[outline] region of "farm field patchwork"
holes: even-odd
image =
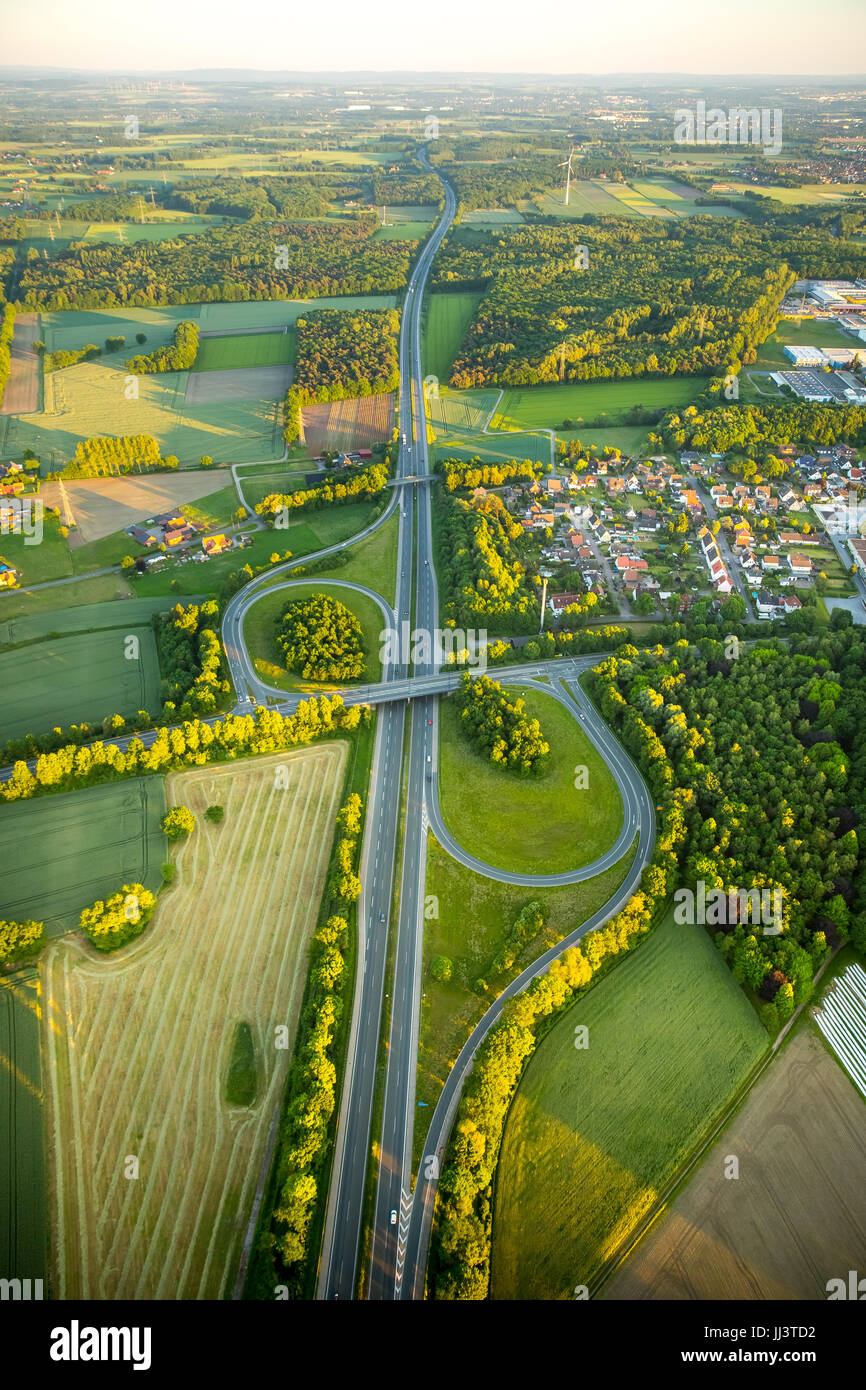
[[[308,947],[327,870],[348,745],[339,741],[223,767],[205,767],[167,778],[166,798],[192,807],[198,826],[177,854],[177,883],[162,899],[144,935],[111,959],[99,959],[77,940],[55,943],[43,957],[45,998],[52,1001],[43,1024],[53,1206],[52,1268],[57,1297],[217,1299],[230,1292],[273,1117],[280,1103],[291,1050],[274,1047],[275,1027],[287,1026],[293,1039],[305,983]],[[224,1090],[239,1023],[249,1024],[255,1052],[257,1096],[249,1107],[229,1105]],[[225,821],[216,827],[204,820],[204,810],[215,802],[225,807]],[[138,1181],[124,1179],[124,1157],[133,1152],[140,1163]],[[277,787],[277,765],[288,769],[288,788]]]
[[[47,937],[57,936],[77,928],[81,909],[117,889],[123,882],[136,881],[155,891],[161,883],[160,865],[165,857],[165,839],[159,823],[166,809],[162,779],[149,777],[67,793],[54,794],[0,806],[0,851],[4,868],[0,914],[10,920],[43,920]]]
[[[604,761],[572,715],[554,697],[533,687],[504,686],[508,699],[523,699],[528,717],[538,719],[550,747],[549,764],[539,776],[524,777],[494,765],[486,755],[471,744],[461,729],[456,696],[440,700],[439,789],[442,816],[461,848],[498,868],[527,873],[552,874],[583,866],[610,848],[622,827],[622,803],[618,789]],[[588,787],[575,789],[575,767],[587,767]]]
[[[58,470],[72,458],[80,439],[101,435],[148,434],[156,438],[164,456],[175,454],[183,465],[195,466],[204,454],[218,461],[256,461],[281,454],[281,396],[276,390],[269,397],[255,398],[246,387],[243,400],[195,405],[186,401],[188,372],[161,373],[137,378],[138,398],[125,398],[127,374],[124,359],[117,353],[110,360],[85,362],[47,375],[45,383],[43,412],[3,417],[0,427],[0,445],[6,453],[19,455],[29,446],[47,469]]]
[[[160,680],[155,635],[150,625],[138,626],[131,623],[121,629],[50,638],[0,654],[0,687],[5,692],[0,713],[0,742],[30,733],[39,735],[57,726],[99,721],[111,714],[131,715],[141,708],[155,714],[160,708]],[[137,659],[126,659],[129,639],[136,638],[139,654]]]
[[[491,1293],[495,1299],[571,1299],[576,1284],[590,1285],[645,1215],[768,1048],[767,1034],[703,928],[676,926],[670,913],[654,933],[556,1023],[532,1056],[514,1098],[505,1129],[496,1180]],[[588,1027],[589,1047],[575,1050],[575,1026]]]
[[[866,1236],[866,1193],[862,1180],[864,1101],[810,1026],[800,1027],[767,1068],[740,1109],[702,1159],[698,1169],[651,1230],[601,1291],[602,1299],[826,1300],[828,1280],[862,1267]],[[724,1179],[726,1155],[740,1155],[740,1170],[737,1182]]]

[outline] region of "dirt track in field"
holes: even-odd
[[[324,449],[350,451],[388,440],[391,436],[394,419],[394,394],[355,398],[305,407],[302,412],[303,435],[311,454],[318,454]]]
[[[7,415],[22,413],[35,413],[38,409],[39,385],[39,359],[31,346],[39,337],[39,316],[34,313],[21,313],[16,318],[11,348],[10,373],[0,406],[0,414]]]
[[[760,1079],[744,1105],[708,1152],[692,1179],[602,1291],[602,1299],[723,1300],[827,1300],[827,1280],[847,1277],[849,1269],[866,1270],[866,1111],[862,1097],[811,1031],[803,1031],[791,1040]],[[724,1177],[728,1156],[739,1159],[739,1178]]]
[[[342,785],[347,745],[335,742],[225,767],[207,767],[168,777],[167,804],[188,804],[198,816],[198,827],[177,855],[177,878],[142,937],[112,957],[102,958],[75,937],[51,945],[43,956],[46,1113],[52,1196],[52,1290],[61,1299],[214,1299],[222,1297],[236,1266],[273,1116],[280,1102],[291,1051],[275,1048],[275,1028],[286,1024],[293,1040],[305,982],[309,940],[316,921]],[[253,1107],[238,1110],[225,1103],[224,1088],[235,1024],[249,1022],[255,1042],[259,1086]],[[202,816],[213,801],[225,806],[224,822],[212,827]],[[288,768],[288,789],[275,787],[275,766]],[[124,1176],[130,1155],[138,1159],[139,1177]]]

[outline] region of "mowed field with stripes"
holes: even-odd
[[[293,1041],[304,988],[308,949],[326,876],[348,747],[337,740],[323,746],[170,776],[166,788],[167,804],[187,804],[198,817],[197,828],[176,854],[177,877],[142,937],[108,959],[73,938],[53,944],[42,958],[44,1075],[52,1210],[52,1290],[57,1298],[215,1299],[232,1286],[274,1115],[279,1107],[291,1051],[275,1047],[276,1029],[286,1025]],[[257,1094],[249,1108],[228,1105],[225,1090],[236,1025],[250,1026],[256,1054]],[[202,818],[214,802],[224,806],[224,821],[216,827]]]

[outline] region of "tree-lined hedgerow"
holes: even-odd
[[[289,601],[277,623],[276,648],[286,668],[314,681],[338,680],[347,681],[360,677],[365,669],[362,626],[356,615],[339,600],[328,594],[316,593],[307,598]]]
[[[68,479],[113,476],[154,471],[176,470],[179,466],[177,457],[170,455],[162,458],[157,440],[149,435],[118,436],[101,436],[79,441],[72,459],[63,469],[51,473],[51,477]]]
[[[509,700],[500,683],[482,675],[475,677],[465,674],[455,695],[461,720],[461,727],[470,741],[497,765],[522,772],[538,772],[543,767],[550,752],[549,744],[544,740],[539,720],[526,716],[524,699]]]
[[[213,713],[230,694],[231,685],[223,673],[223,653],[219,635],[219,606],[216,600],[210,599],[200,604],[177,605],[169,611],[154,615],[161,678],[160,695],[164,703],[163,716],[169,721],[179,713],[182,718]]]
[[[205,721],[192,719],[175,728],[161,728],[148,746],[135,735],[124,745],[101,741],[83,746],[69,744],[37,758],[34,772],[21,759],[14,764],[10,779],[0,783],[0,800],[8,802],[25,799],[47,792],[72,790],[127,778],[288,749],[340,731],[356,729],[370,712],[359,706],[346,707],[341,696],[335,694],[302,701],[292,715],[282,715],[278,710],[259,707],[254,715],[230,715]]]
[[[282,517],[289,511],[357,501],[371,500],[381,495],[388,483],[388,472],[385,464],[375,463],[357,472],[341,472],[339,477],[333,476],[320,485],[296,490],[285,494],[268,494],[255,508],[257,513],[265,516],[280,530]]]
[[[293,1298],[300,1293],[306,1259],[317,1254],[308,1245],[310,1228],[325,1173],[330,1126],[336,1102],[335,1044],[344,1006],[344,993],[349,982],[345,956],[361,885],[356,873],[364,809],[359,794],[351,793],[337,816],[338,839],[332,858],[324,922],[314,934],[306,992],[291,1066],[279,1136],[277,1163],[277,1194],[271,1230],[266,1230],[262,1246],[273,1256],[275,1272]]]
[[[15,307],[11,304],[5,304],[0,319],[0,404],[2,404],[4,391],[10,375],[11,349],[11,343],[14,331],[15,315]]]
[[[195,322],[185,319],[177,324],[174,331],[172,344],[153,349],[152,353],[134,356],[126,361],[126,367],[133,374],[149,374],[190,370],[193,366],[197,355],[199,339],[199,329]]]

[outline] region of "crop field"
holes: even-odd
[[[284,364],[291,362],[295,336],[286,332],[274,332],[234,334],[200,338],[193,372],[198,373]]]
[[[273,1119],[279,1106],[291,1050],[275,1046],[275,1028],[285,1026],[293,1040],[306,978],[308,948],[326,875],[348,748],[341,741],[222,767],[205,767],[167,778],[167,800],[192,807],[198,827],[178,851],[176,885],[162,897],[153,920],[141,938],[109,959],[99,959],[77,939],[54,944],[43,957],[45,996],[52,1003],[43,1027],[53,1218],[52,1266],[58,1298],[218,1299],[231,1287]],[[225,1093],[238,1025],[245,1022],[252,1035],[257,1083],[255,1102],[246,1107],[228,1104]],[[209,803],[223,805],[226,819],[215,827],[202,818]],[[136,1179],[125,1177],[128,1154],[139,1160]],[[288,788],[277,787],[276,766],[286,767]]]
[[[27,614],[6,620],[0,607],[0,649],[25,643],[39,642],[47,638],[114,628],[122,629],[125,633],[149,622],[153,613],[168,609],[177,601],[167,597],[152,599],[130,598],[67,608],[54,612]]]
[[[34,313],[22,313],[17,316],[14,327],[10,359],[10,373],[0,406],[0,414],[7,415],[22,412],[33,412],[38,409],[40,380],[40,362],[31,345],[39,338],[39,316]]]
[[[278,401],[283,398],[292,380],[292,367],[285,363],[283,364],[189,373],[184,398],[184,407],[186,411],[195,406],[207,406],[224,403],[274,399]]]
[[[768,1048],[767,1033],[703,929],[676,925],[671,914],[653,935],[583,998],[546,1035],[530,1061],[513,1100],[504,1135],[496,1181],[491,1292],[496,1299],[570,1299],[577,1284],[589,1285],[642,1219]],[[575,1048],[575,1027],[588,1027],[588,1048]]]
[[[544,215],[577,218],[587,213],[611,216],[655,216],[666,218],[709,214],[714,216],[735,217],[741,216],[734,208],[701,206],[696,203],[697,191],[672,179],[645,179],[621,183],[603,180],[572,180],[568,206],[564,206],[564,187],[552,189],[545,195],[540,209]]]
[[[461,225],[485,228],[506,225],[523,224],[524,216],[516,208],[489,208],[487,209],[477,209],[464,215],[461,219]]]
[[[199,502],[203,510],[209,497],[217,492],[220,483],[231,477],[228,472],[197,471],[48,482],[42,485],[41,494],[47,505],[58,508],[67,524],[74,522],[76,530],[70,533],[70,544],[79,546],[99,540],[123,530],[128,526],[174,508]],[[126,538],[127,553],[138,554],[140,549],[135,542]]]
[[[160,707],[160,679],[155,636],[152,627],[131,625],[121,629],[47,639],[0,655],[0,686],[4,693],[0,716],[0,741],[48,731],[55,726],[63,727],[84,721],[94,723],[113,713],[129,716],[141,708],[155,713]],[[137,638],[139,655],[136,660],[124,657],[129,637]]]
[[[496,389],[459,391],[446,391],[441,389],[438,397],[428,398],[427,411],[430,424],[436,435],[454,432],[480,432],[486,424],[497,401],[499,393]],[[440,382],[444,381],[445,377],[440,377]]]
[[[349,588],[340,588],[337,582],[326,583],[317,576],[308,583],[298,583],[287,588],[269,590],[251,607],[244,620],[244,639],[255,669],[262,679],[279,688],[314,693],[381,680],[380,637],[384,622],[381,609],[372,599]],[[308,598],[317,593],[324,593],[340,602],[356,616],[361,624],[365,671],[361,676],[346,682],[315,682],[307,680],[280,664],[274,642],[277,621],[287,603]],[[280,576],[284,583],[287,576]]]
[[[551,696],[531,687],[506,686],[508,699],[523,698],[528,717],[537,718],[551,749],[548,765],[539,776],[525,777],[494,765],[486,754],[474,747],[462,731],[455,696],[440,701],[440,745],[439,790],[442,814],[447,826],[462,848],[498,868],[527,873],[550,874],[583,866],[610,848],[622,827],[622,803],[618,789],[604,761],[572,715]],[[586,766],[588,787],[576,789],[574,768]]]
[[[866,192],[866,185],[853,183],[837,184],[809,184],[794,188],[774,185],[760,186],[727,181],[718,187],[740,193],[748,191],[790,205],[807,205],[818,206],[829,203],[839,203]]]
[[[57,936],[77,928],[81,909],[120,886],[125,881],[138,881],[155,891],[161,882],[160,865],[164,858],[165,839],[159,823],[166,810],[161,778],[150,777],[0,805],[0,851],[4,868],[0,915],[11,920],[43,920],[46,936]]]
[[[542,386],[506,390],[491,424],[492,429],[556,427],[565,419],[592,421],[603,413],[609,415],[612,420],[638,404],[649,410],[682,406],[694,400],[705,387],[704,377],[628,380]]]
[[[430,225],[429,221],[395,221],[378,227],[371,239],[375,241],[391,240],[422,240],[427,234]]]
[[[442,293],[434,294],[429,298],[423,348],[424,354],[425,374],[433,374],[443,386],[448,382],[455,358],[480,300],[480,291],[456,294]]]
[[[327,449],[349,451],[370,446],[390,439],[394,423],[394,393],[346,399],[304,407],[302,411],[302,436],[311,454],[318,454]]]
[[[37,969],[32,966],[0,980],[0,1193],[0,1272],[3,1277],[42,1278],[46,1277],[47,1232],[44,1160],[42,1085],[40,1055],[41,988]]]
[[[19,455],[26,446],[54,470],[70,460],[80,439],[103,435],[149,434],[156,438],[164,456],[175,454],[184,465],[195,466],[204,454],[218,461],[256,461],[282,453],[280,393],[257,398],[248,387],[242,400],[195,405],[186,399],[189,372],[164,373],[138,377],[138,398],[125,398],[127,374],[123,358],[115,353],[110,364],[98,361],[87,362],[49,374],[45,380],[43,412],[4,417],[0,424],[0,448]]]
[[[798,1029],[760,1078],[744,1104],[705,1155],[694,1175],[601,1292],[602,1299],[729,1300],[826,1300],[828,1279],[847,1276],[849,1268],[862,1270],[866,1236],[866,1188],[863,1181],[864,1101],[809,1025]],[[739,1178],[733,1182],[724,1178],[726,1155],[740,1156]]]

